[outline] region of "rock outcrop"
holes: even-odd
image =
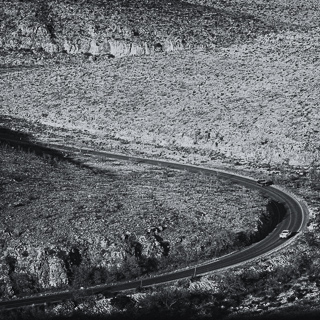
[[[0,281],[2,282],[0,293],[1,298],[7,298],[13,296],[14,294],[29,293],[27,294],[38,292],[39,290],[51,288],[60,288],[68,284],[67,273],[62,259],[61,259],[55,254],[53,254],[43,247],[31,248],[32,247],[25,248],[22,244],[14,248],[8,247],[2,255],[2,269]]]
[[[85,1],[80,4],[76,1],[56,0],[45,1],[39,0],[24,2],[14,0],[9,2],[2,0],[0,16],[0,51],[4,51],[2,55],[12,52],[53,54],[64,53],[75,55],[118,57],[136,55],[152,54],[158,52],[170,52],[195,47],[210,47],[228,42],[232,42],[239,38],[247,37],[253,29],[264,29],[265,25],[257,23],[253,24],[250,17],[242,17],[242,24],[237,23],[238,17],[228,12],[224,12],[213,7],[204,7],[177,1],[149,1],[145,0],[135,1]]]

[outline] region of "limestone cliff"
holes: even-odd
[[[19,53],[26,54],[51,55],[62,53],[74,55],[118,57],[132,55],[152,54],[156,52],[168,52],[197,47],[209,47],[231,43],[241,39],[250,38],[252,34],[265,31],[266,27],[262,22],[254,21],[251,17],[241,14],[208,7],[190,4],[181,1],[129,0],[108,1],[104,0],[98,1],[52,0],[47,1],[39,0],[22,1],[14,0],[8,1],[0,0],[0,51],[2,56]]]

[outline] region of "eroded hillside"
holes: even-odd
[[[92,169],[82,168],[45,154],[41,157],[1,144],[0,149],[0,210],[3,218],[0,223],[0,260],[1,266],[0,279],[1,283],[0,298],[7,298],[13,295],[29,294],[51,288],[76,287],[133,278],[153,272],[176,269],[191,263],[214,257],[249,244],[259,239],[272,225],[272,211],[266,208],[267,200],[258,193],[217,178],[193,174],[134,163],[108,160],[100,162],[90,159]]]
[[[262,36],[251,42],[213,50],[175,53],[168,55],[133,57],[83,64],[79,66],[65,66],[28,71],[10,74],[2,78],[3,99],[2,112],[8,115],[36,120],[50,126],[77,130],[77,143],[89,141],[82,136],[89,132],[96,137],[88,142],[108,148],[116,147],[158,155],[163,152],[174,157],[191,159],[200,155],[209,160],[217,154],[222,154],[230,158],[237,158],[256,164],[260,163],[305,165],[316,164],[319,160],[319,105],[320,61],[318,57],[320,39],[317,30],[303,33],[292,31],[280,34],[275,33]],[[57,132],[57,128],[50,131]]]
[[[0,47],[2,55],[0,63],[5,64],[15,64],[19,61],[24,62],[42,63],[53,56],[60,60],[68,60],[72,54],[85,60],[89,57],[101,57],[106,58],[133,55],[152,54],[156,52],[168,52],[193,48],[223,46],[253,38],[257,35],[270,31],[273,27],[240,10],[226,10],[219,8],[191,4],[181,1],[152,1],[142,0],[128,1],[124,0],[110,1],[64,1],[60,0],[40,1],[1,1],[0,18]]]

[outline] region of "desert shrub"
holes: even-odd
[[[234,272],[227,272],[221,279],[220,290],[225,296],[226,297],[230,297],[235,295],[239,295],[239,299],[241,299],[241,294],[239,293],[243,293],[247,291],[247,288],[244,283],[239,274],[235,274]]]
[[[108,269],[101,267],[93,267],[88,274],[87,280],[88,280],[89,285],[97,285],[102,283],[106,283],[109,279],[110,277],[110,272]]]
[[[258,283],[263,281],[260,281],[264,278],[265,274],[259,271],[252,267],[253,268],[248,268],[243,271],[241,275],[241,279],[247,287],[251,285],[257,284]]]
[[[5,295],[6,289],[6,282],[2,280],[0,282],[0,298]]]
[[[306,231],[304,234],[305,239],[308,245],[315,248],[320,246],[318,245],[320,245],[319,240],[317,236],[314,231]]]
[[[6,256],[5,261],[8,264],[9,268],[9,275],[15,271],[16,264],[17,260],[15,257],[8,255],[10,256]]]
[[[159,262],[159,260],[155,257],[146,257],[142,256],[138,261],[139,266],[142,274],[148,274],[150,273],[158,270]]]
[[[128,296],[124,294],[118,294],[117,296],[111,299],[111,305],[121,310],[131,308],[134,306],[134,300]]]
[[[39,284],[36,276],[34,275],[29,274],[25,273],[19,273],[13,272],[10,276],[13,292],[17,295],[25,294],[26,295],[38,292],[39,290]]]

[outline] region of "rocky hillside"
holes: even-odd
[[[262,1],[258,0],[223,0],[153,1],[142,0],[132,1],[66,1],[59,0],[43,1],[0,1],[0,65],[43,64],[47,61],[80,61],[95,60],[95,63],[81,63],[81,67],[63,66],[20,75],[6,76],[3,86],[4,98],[1,113],[21,117],[31,118],[48,125],[80,130],[84,128],[94,134],[99,134],[103,143],[107,135],[109,148],[113,139],[121,139],[132,149],[156,154],[164,145],[180,155],[187,146],[186,154],[193,153],[189,148],[197,147],[209,160],[214,152],[249,162],[279,164],[285,163],[309,165],[319,161],[319,115],[318,108],[320,7],[317,0],[291,1],[284,4],[279,0]],[[157,147],[155,151],[146,150],[146,143]],[[107,60],[111,57],[121,57],[127,55],[139,55],[119,59]],[[169,56],[160,52],[176,51]]]
[[[0,300],[15,295],[28,294],[56,287],[90,285],[127,279],[160,270],[170,270],[218,256],[256,241],[267,234],[273,226],[273,212],[265,199],[258,193],[220,179],[128,162],[114,161],[95,161],[91,157],[81,168],[45,153],[41,157],[0,144],[0,209],[2,219],[0,225]],[[90,162],[93,170],[85,167]]]
[[[255,37],[256,35],[270,31],[273,28],[257,18],[240,10],[226,10],[222,7],[205,6],[174,0],[123,0],[109,1],[105,0],[95,1],[56,0],[8,1],[0,0],[0,40],[1,64],[16,63],[20,59],[28,57],[34,62],[42,62],[53,55],[60,55],[59,59],[65,59],[65,54],[78,55],[84,58],[89,57],[116,57],[130,55],[152,54],[156,52],[167,52],[202,47],[210,47],[221,46]]]
[[[253,163],[302,165],[311,165],[319,162],[319,93],[320,66],[318,57],[320,48],[318,30],[311,32],[290,32],[260,36],[252,42],[206,51],[172,53],[168,56],[162,55],[131,57],[72,66],[51,67],[20,73],[7,74],[0,86],[3,90],[2,113],[20,118],[31,119],[51,126],[92,133],[91,141],[109,148],[117,145],[124,150],[131,149],[158,156],[162,152],[168,155],[169,148],[177,160],[193,161],[190,154],[205,156],[206,161],[212,159],[216,153]],[[71,143],[79,143],[86,138],[77,134]],[[51,129],[57,133],[59,129]]]
[[[286,1],[280,0],[184,0],[188,3],[212,7],[225,10],[246,12],[247,14],[259,19],[270,25],[275,26],[279,29],[294,30],[305,30],[319,26],[320,17],[319,12],[320,4],[318,0],[305,0],[307,1],[293,0]]]

